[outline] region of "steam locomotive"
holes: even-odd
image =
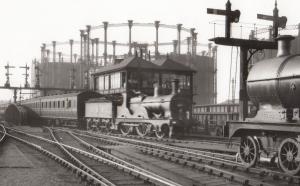
[[[291,36],[285,35],[277,38],[278,46],[278,50],[277,57],[258,62],[250,69],[247,81],[247,92],[249,97],[253,104],[257,106],[258,110],[255,116],[251,118],[246,118],[245,121],[226,122],[226,132],[230,137],[241,137],[241,141],[239,149],[240,160],[248,167],[254,166],[262,157],[268,158],[270,162],[277,163],[284,172],[291,175],[299,174],[300,168],[300,117],[299,113],[300,103],[300,54],[290,55],[291,40],[295,39]]]
[[[24,121],[30,119],[38,119],[49,125],[58,126],[77,126],[85,129],[104,130],[109,131],[114,130],[118,130],[124,135],[130,134],[135,130],[138,135],[143,136],[153,133],[159,138],[168,137],[172,137],[175,131],[183,131],[190,127],[191,121],[191,99],[187,98],[178,91],[179,81],[175,79],[172,83],[172,90],[171,94],[165,95],[159,95],[159,84],[155,84],[153,96],[149,96],[139,93],[130,93],[124,92],[120,100],[91,91],[40,97],[30,99],[22,101],[21,105],[16,105],[12,104],[7,107],[4,114],[6,119],[11,122],[25,122],[32,123],[32,121]]]

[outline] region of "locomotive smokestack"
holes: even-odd
[[[160,88],[158,83],[154,83],[153,87],[154,85],[154,95],[152,96],[157,97],[158,97],[159,93],[159,90]]]
[[[291,42],[294,38],[293,36],[289,35],[283,35],[276,38],[276,39],[278,43],[278,48],[277,57],[286,56],[286,55],[290,55],[291,43]]]
[[[178,79],[174,79],[172,82],[172,94],[177,94],[178,93],[179,85],[179,80]]]

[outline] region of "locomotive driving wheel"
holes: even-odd
[[[120,126],[120,132],[123,133],[121,134],[125,136],[132,132],[133,127],[128,125],[122,124]]]
[[[259,148],[258,143],[252,136],[246,136],[248,137],[243,137],[241,140],[239,151],[240,158],[243,164],[247,167],[254,167],[257,162],[259,155],[258,150],[259,152]]]
[[[286,173],[291,175],[295,175],[299,173],[300,169],[300,161],[296,159],[296,158],[298,154],[299,147],[299,143],[294,139],[290,138],[286,138],[288,139],[283,140],[278,150],[279,150],[278,155],[278,162],[281,169]]]
[[[151,125],[150,125],[146,123],[140,123],[136,128],[135,126],[136,131],[139,136],[143,137],[149,134],[151,130]]]

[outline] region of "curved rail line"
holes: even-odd
[[[121,134],[107,133],[103,133],[103,134],[126,138],[133,139],[145,140],[155,142],[163,142],[180,143],[184,143],[197,142],[203,144],[222,144],[230,146],[236,145],[240,145],[238,141],[228,141],[228,139],[225,139],[219,138],[217,141],[215,137],[212,138],[215,140],[204,139],[190,140],[186,140],[167,138],[159,138],[148,136],[144,136],[144,137],[137,135],[128,135],[124,136]],[[208,136],[207,138],[209,138]]]
[[[263,168],[248,168],[244,167],[241,163],[234,162],[229,160],[225,160],[220,158],[209,157],[208,155],[201,155],[194,152],[189,152],[185,154],[186,150],[181,150],[181,148],[177,148],[176,150],[172,150],[172,146],[164,149],[159,147],[162,144],[147,145],[147,143],[136,142],[136,147],[145,153],[172,161],[181,164],[189,166],[201,170],[208,171],[217,172],[221,174],[216,167],[211,167],[212,165],[220,167],[225,168],[239,172],[249,173],[260,176],[260,177],[265,176],[269,177],[274,180],[281,180],[285,182],[296,184],[300,183],[300,176],[291,176],[284,173],[271,170]],[[121,144],[121,143],[117,137],[109,137],[115,139],[113,140],[106,139],[101,136],[101,134],[97,134],[97,135],[89,133],[89,135],[85,135],[76,133],[75,134],[83,136],[101,140],[101,141],[110,143]],[[240,181],[244,180],[245,182],[249,182],[249,180],[242,176],[237,175],[231,172],[226,172],[225,170],[226,174],[231,173],[233,177],[235,177]],[[209,166],[198,165],[203,162]],[[266,182],[262,185],[268,185]],[[127,141],[129,139],[123,139]]]
[[[164,158],[168,160],[174,161],[176,163],[198,169],[199,171],[208,173],[209,174],[213,174],[219,177],[223,177],[231,181],[233,181],[246,185],[265,185],[267,186],[271,184],[265,183],[264,183],[258,180],[250,179],[248,177],[227,171],[222,170],[218,168],[214,167],[210,165],[205,165],[198,163],[192,162],[188,162],[188,160],[183,161],[179,158],[173,157],[171,157],[167,155],[167,151],[162,152],[161,150],[162,154],[158,154],[159,159],[160,158]],[[92,145],[79,138],[75,136],[73,137],[76,138],[81,141],[81,143],[95,151],[101,151]],[[144,147],[139,147],[142,149],[148,148],[149,147],[142,148]],[[219,164],[224,166],[224,163],[220,163]],[[200,162],[205,162],[203,161],[197,161]]]
[[[106,185],[111,186],[115,186],[115,184],[114,184],[105,178],[101,175],[94,171],[94,170],[87,166],[73,155],[59,142],[53,133],[53,131],[49,128],[47,126],[47,129],[49,132],[53,141],[57,142],[56,143],[59,147],[78,167],[86,172],[87,172],[95,177],[106,184]]]
[[[5,125],[0,124],[0,128],[2,128],[2,130],[0,130],[0,133],[2,133],[2,135],[0,139],[0,143],[3,143],[7,135],[7,132],[4,126]]]
[[[81,178],[81,180],[87,183],[87,184],[101,186],[107,186],[107,185],[96,178],[85,171],[77,167],[71,163],[67,161],[53,153],[45,149],[40,146],[22,139],[18,137],[8,134],[6,135],[13,139],[14,139],[23,143],[31,147],[45,155],[54,160],[64,167],[70,170],[76,175]]]
[[[124,143],[128,143],[140,146],[156,147],[157,148],[168,150],[175,152],[179,152],[183,154],[187,154],[195,156],[201,156],[223,161],[224,160],[231,160],[232,163],[235,159],[236,161],[236,156],[225,154],[220,153],[216,153],[208,151],[195,150],[181,147],[177,147],[168,145],[155,143],[151,142],[142,141],[133,139],[129,139],[125,137],[117,136],[112,136],[104,134],[95,133],[91,132],[84,132],[76,130],[75,131],[80,134],[82,134],[83,133],[89,137],[90,136],[106,138],[112,138],[119,141]],[[66,129],[61,129],[64,130]]]
[[[178,184],[172,181],[155,174],[148,171],[142,169],[136,166],[130,164],[126,162],[126,164],[121,164],[117,162],[99,156],[92,153],[90,153],[74,147],[60,143],[62,146],[69,150],[94,159],[100,162],[102,162],[112,166],[118,167],[119,169],[129,173],[135,176],[145,180],[145,181],[150,182],[156,185],[171,186],[180,186],[180,184]],[[57,142],[50,140],[46,139],[42,137],[26,133],[22,131],[11,128],[8,129],[34,138],[53,144],[58,144]],[[39,147],[41,146],[36,145]],[[130,165],[132,166],[127,166]]]

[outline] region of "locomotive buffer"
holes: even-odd
[[[235,22],[235,23],[239,22],[240,12],[239,10],[231,11],[231,4],[229,0],[228,0],[226,4],[226,9],[224,10],[214,9],[208,8],[207,11],[208,14],[213,14],[225,16],[225,37],[216,37],[208,40],[216,42],[214,43],[216,44],[228,46],[236,46],[240,47],[240,80],[239,103],[239,120],[244,121],[248,114],[248,101],[249,99],[246,90],[246,82],[248,74],[248,65],[251,58],[253,54],[260,50],[267,49],[277,49],[277,43],[274,41],[267,41],[251,40],[243,39],[231,38],[231,23]]]

